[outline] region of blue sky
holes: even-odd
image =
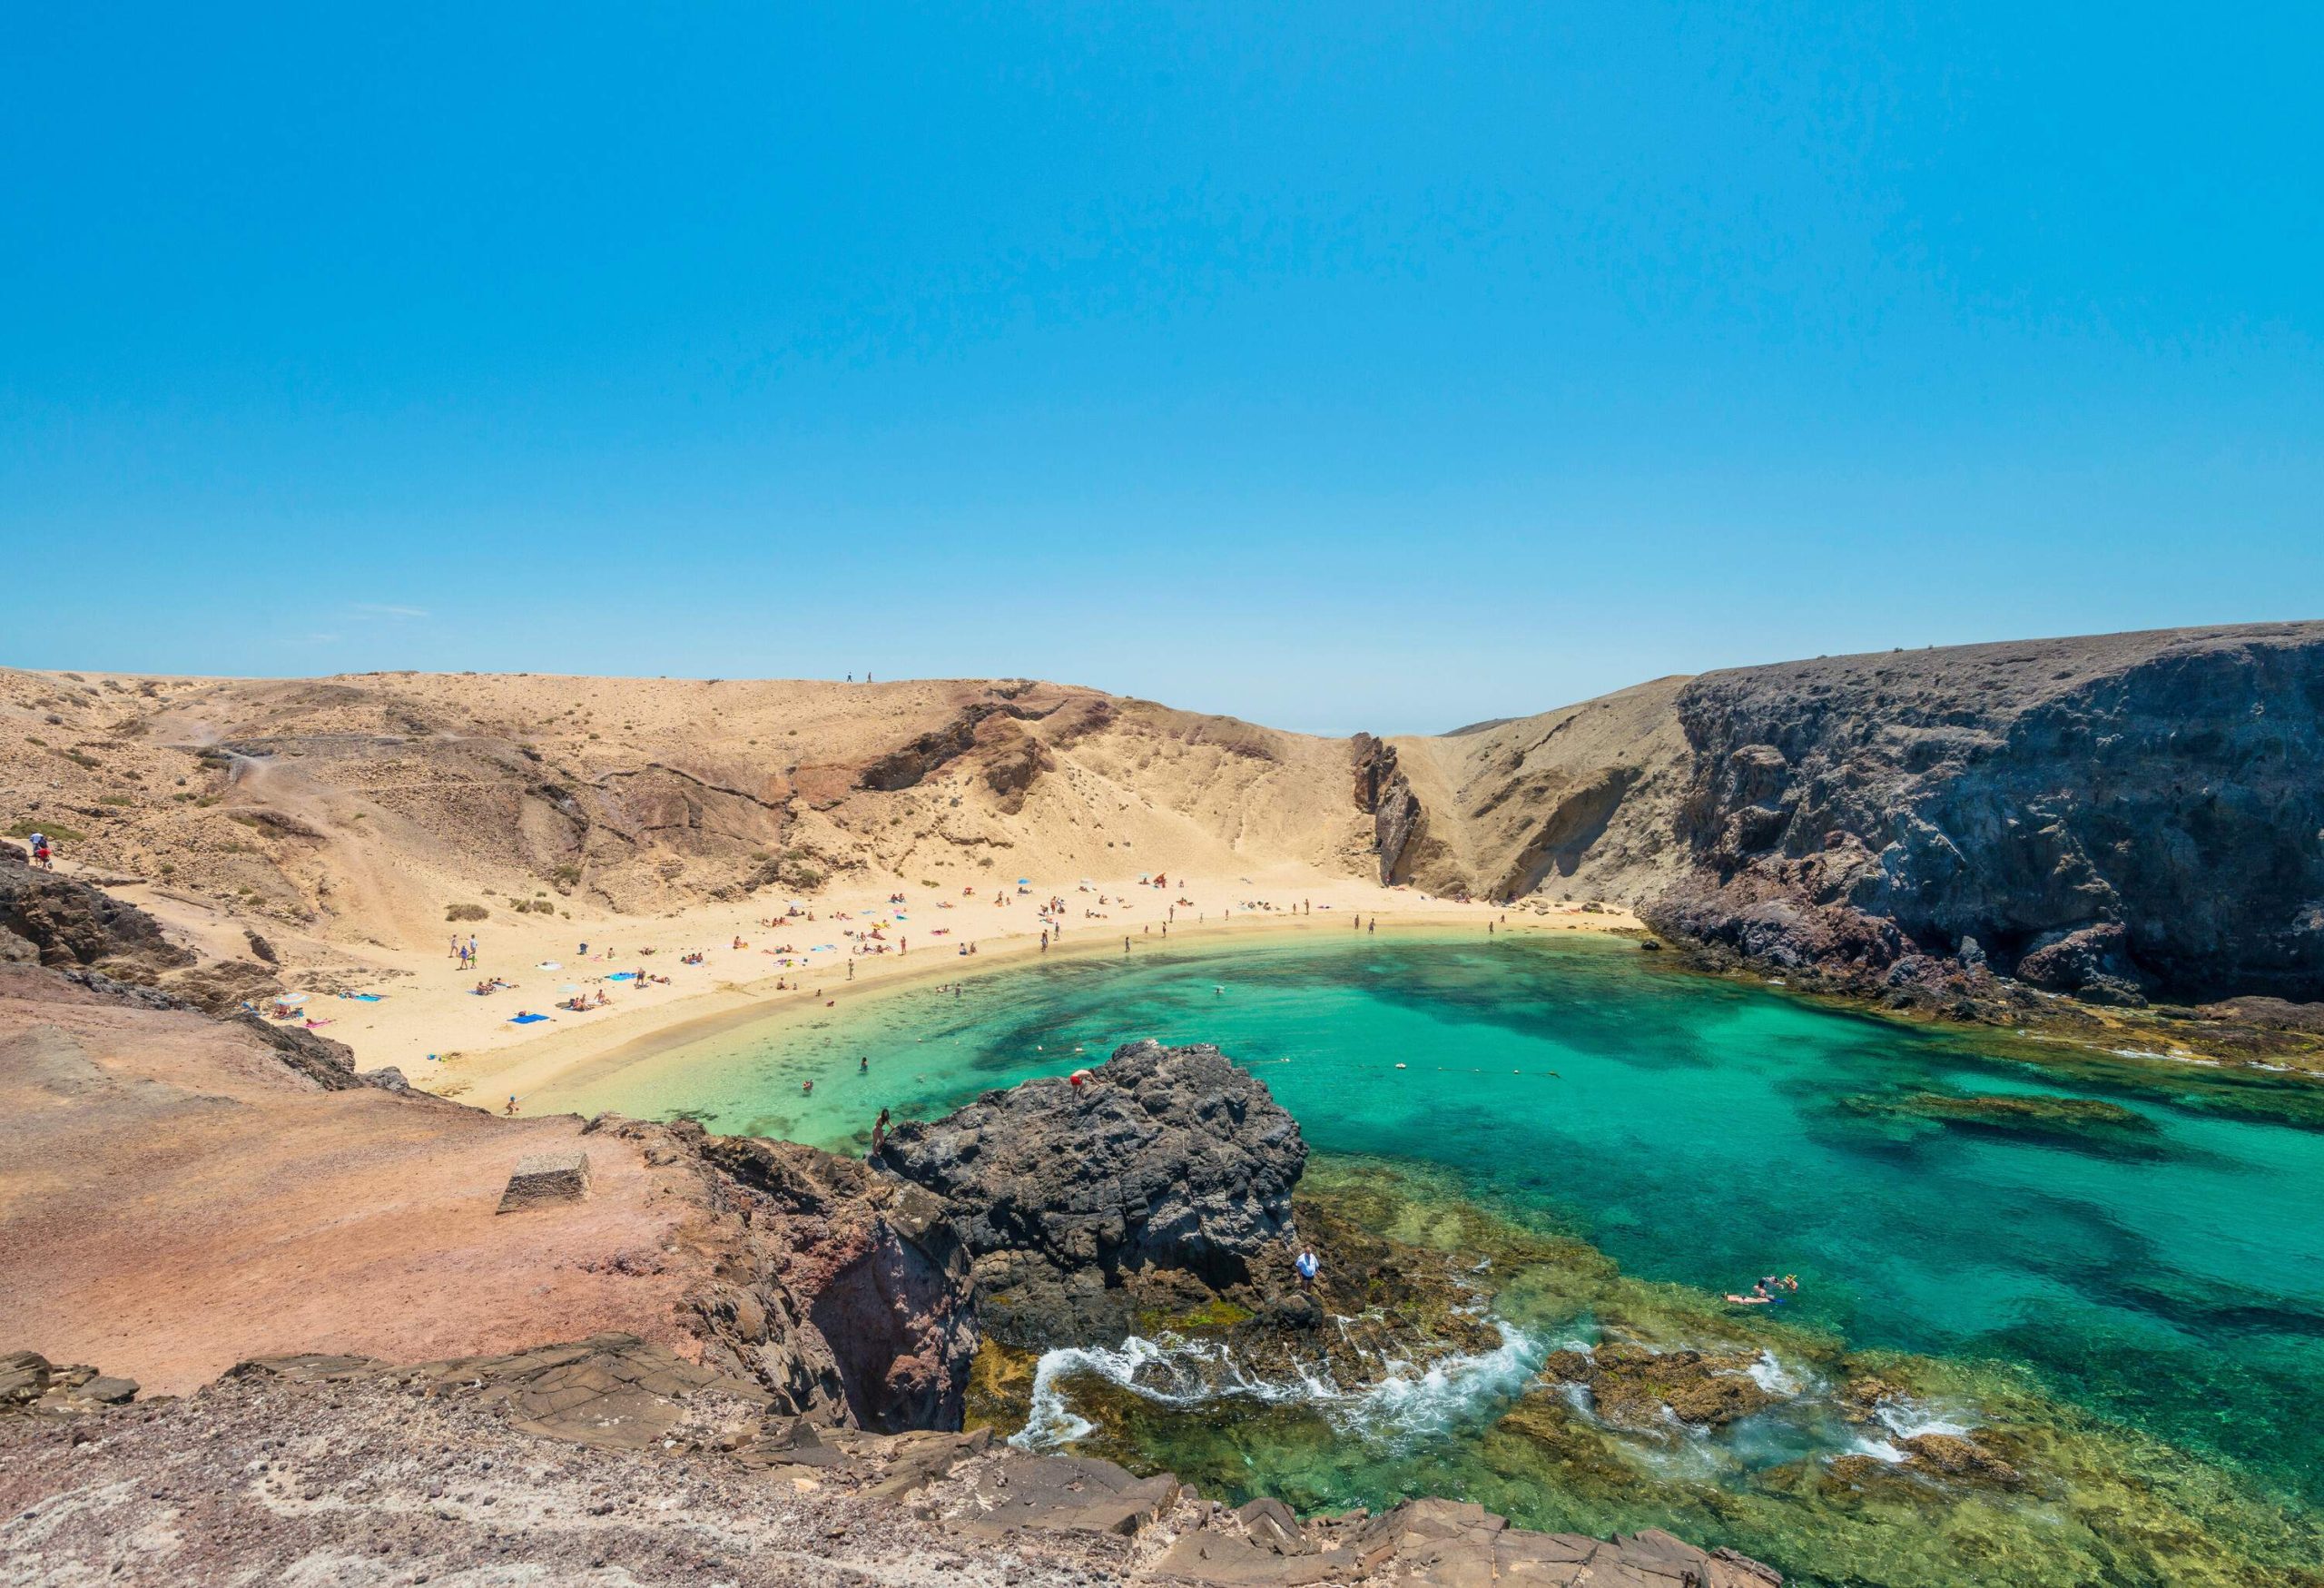
[[[395,666],[718,676],[1044,676],[1322,732],[1423,730],[1553,705],[1657,675],[1823,652],[2324,613],[2324,14],[2312,7],[1660,6],[1628,4],[1505,6],[40,6],[15,10],[0,60],[0,553],[14,574],[0,664],[294,675]]]

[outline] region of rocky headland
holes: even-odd
[[[2176,630],[1826,657],[1660,681],[1577,706],[1439,737],[1359,745],[1356,803],[1374,817],[1383,880],[1493,898],[1605,898],[1630,901],[1658,932],[1724,962],[1805,975],[1806,985],[1958,1015],[2020,1017],[2047,993],[2118,1006],[2256,995],[2314,1006],[2324,995],[2324,623]]]

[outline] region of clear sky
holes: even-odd
[[[1416,731],[1544,708],[1659,674],[1846,650],[2324,613],[2324,12],[2314,6],[1429,5],[871,6],[399,5],[17,5],[0,32],[0,664],[295,675],[396,666],[715,676],[1046,676],[1315,731]]]

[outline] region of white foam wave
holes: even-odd
[[[1472,1406],[1517,1393],[1535,1372],[1544,1353],[1542,1342],[1524,1331],[1495,1320],[1500,1343],[1489,1352],[1441,1356],[1423,1365],[1394,1357],[1384,1362],[1378,1380],[1351,1388],[1340,1386],[1326,1364],[1296,1364],[1285,1379],[1267,1379],[1253,1374],[1220,1343],[1166,1336],[1153,1340],[1133,1336],[1118,1347],[1065,1347],[1046,1352],[1036,1365],[1030,1413],[1026,1426],[1009,1440],[1022,1449],[1052,1449],[1087,1436],[1095,1425],[1073,1410],[1060,1385],[1077,1376],[1094,1375],[1145,1399],[1178,1407],[1231,1399],[1310,1405],[1341,1434],[1391,1443],[1446,1428]]]
[[[1782,1366],[1771,1350],[1763,1349],[1751,1366],[1746,1370],[1748,1375],[1761,1390],[1774,1396],[1787,1398],[1797,1395],[1802,1387],[1800,1381]]]
[[[1935,1434],[1965,1435],[1971,1432],[1972,1425],[1947,1412],[1902,1397],[1885,1399],[1874,1410],[1875,1420],[1891,1437],[1885,1438],[1869,1432],[1856,1435],[1851,1442],[1851,1451],[1893,1465],[1904,1463],[1910,1455],[1898,1442],[1925,1435]]]

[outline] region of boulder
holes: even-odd
[[[528,1155],[521,1159],[509,1179],[496,1212],[506,1214],[542,1206],[579,1201],[587,1196],[590,1177],[587,1155],[577,1148]]]
[[[1968,1436],[1933,1433],[1912,1436],[1899,1442],[1908,1455],[1905,1465],[1925,1474],[2008,1489],[2024,1486],[2024,1475],[1976,1436],[1980,1430]]]
[[[1307,1156],[1296,1122],[1273,1100],[1265,1085],[1210,1045],[1168,1049],[1150,1041],[1126,1045],[1078,1088],[1063,1079],[1042,1079],[986,1096],[937,1123],[902,1125],[886,1138],[875,1165],[941,1198],[973,1257],[986,1325],[999,1337],[1031,1348],[1115,1339],[1132,1330],[1141,1309],[1179,1310],[1221,1297],[1276,1321],[1308,1321],[1317,1310],[1291,1278],[1292,1194]]]

